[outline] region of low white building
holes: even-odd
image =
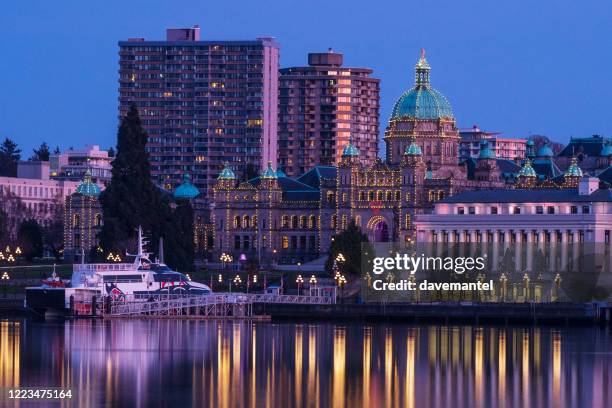
[[[46,226],[55,221],[61,221],[64,203],[66,198],[75,192],[80,182],[8,177],[0,177],[0,208],[7,213],[10,233],[14,235],[21,222],[28,219],[34,219],[42,226]]]
[[[464,192],[450,197],[435,204],[435,208],[432,214],[418,215],[415,221],[418,242],[445,242],[556,243],[574,243],[585,242],[610,244],[612,229],[612,190],[599,189],[599,180],[595,178],[582,178],[578,188],[546,189],[484,190]]]

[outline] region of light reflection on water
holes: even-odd
[[[22,321],[0,321],[0,387],[51,386],[75,389],[74,403],[80,406],[152,406],[156,405],[234,407],[343,407],[347,406],[406,407],[433,406],[497,407],[532,406],[571,407],[606,406],[612,397],[612,344],[609,331],[589,328],[548,328],[335,324],[282,324],[218,321],[144,320],[85,320],[60,323]]]

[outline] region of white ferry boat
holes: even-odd
[[[211,289],[206,285],[192,281],[186,275],[172,270],[160,260],[150,261],[150,253],[145,251],[146,242],[139,227],[138,238],[138,254],[129,255],[135,257],[133,263],[99,263],[89,264],[83,263],[73,265],[72,277],[68,285],[49,284],[57,279],[45,280],[41,286],[26,288],[26,296],[25,303],[26,307],[38,313],[45,314],[65,314],[71,310],[75,302],[91,302],[94,297],[99,301],[103,298],[109,297],[114,301],[147,301],[164,296],[197,296],[211,294]]]

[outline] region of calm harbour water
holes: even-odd
[[[431,407],[603,407],[612,405],[612,337],[609,331],[591,328],[428,326],[369,324],[284,324],[222,321],[150,320],[88,320],[45,323],[26,320],[1,320],[0,325],[0,387],[54,386],[74,389],[72,403],[63,406],[152,406],[247,407]]]

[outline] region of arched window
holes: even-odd
[[[80,218],[79,214],[74,214],[73,217],[72,222],[72,226],[73,228],[80,227]]]
[[[406,214],[405,219],[405,227],[406,229],[410,229],[411,225],[411,218],[409,214]]]
[[[342,202],[346,202],[347,200],[347,195],[348,194],[344,193],[342,195]]]
[[[359,199],[360,201],[364,201],[365,199],[365,193],[364,191],[360,191],[359,194]]]
[[[256,228],[257,228],[257,217],[255,214],[251,219],[251,227]]]
[[[327,194],[327,201],[331,203],[332,202],[334,201],[334,193],[332,191],[328,191]]]
[[[243,220],[242,224],[243,228],[248,228],[250,224],[250,219],[248,215],[244,215],[246,216],[243,216]]]
[[[374,201],[375,199],[375,195],[374,191],[369,191],[369,201]]]
[[[355,222],[356,226],[361,227],[361,216],[356,216],[355,218]]]
[[[336,215],[332,215],[331,219],[330,226],[332,229],[336,229],[337,227],[337,217]]]
[[[316,221],[316,217],[315,215],[311,215],[309,218],[308,227],[309,228],[311,229],[316,228],[317,223]]]
[[[392,201],[392,195],[391,191],[387,191],[386,194],[386,200],[388,201]]]
[[[97,228],[98,227],[102,226],[102,218],[101,214],[97,213],[94,218],[94,224]]]
[[[234,219],[234,228],[236,229],[241,227],[241,220],[240,216],[235,216]]]
[[[445,196],[445,192],[442,190],[441,189],[438,193],[438,200],[443,200]]]
[[[401,199],[401,195],[400,191],[397,191],[395,195],[395,199],[396,201],[400,201]]]
[[[377,199],[378,201],[382,201],[383,199],[383,193],[382,191],[378,191],[377,194]]]
[[[346,229],[347,227],[347,215],[345,214],[343,215],[342,216],[342,229]]]
[[[307,228],[307,217],[304,215],[303,214],[300,218],[300,228],[305,229]]]
[[[299,228],[298,227],[298,217],[295,215],[294,214],[291,218],[291,227],[295,229]]]
[[[282,228],[289,228],[289,219],[288,215],[283,215],[282,218],[282,223],[281,221]]]

